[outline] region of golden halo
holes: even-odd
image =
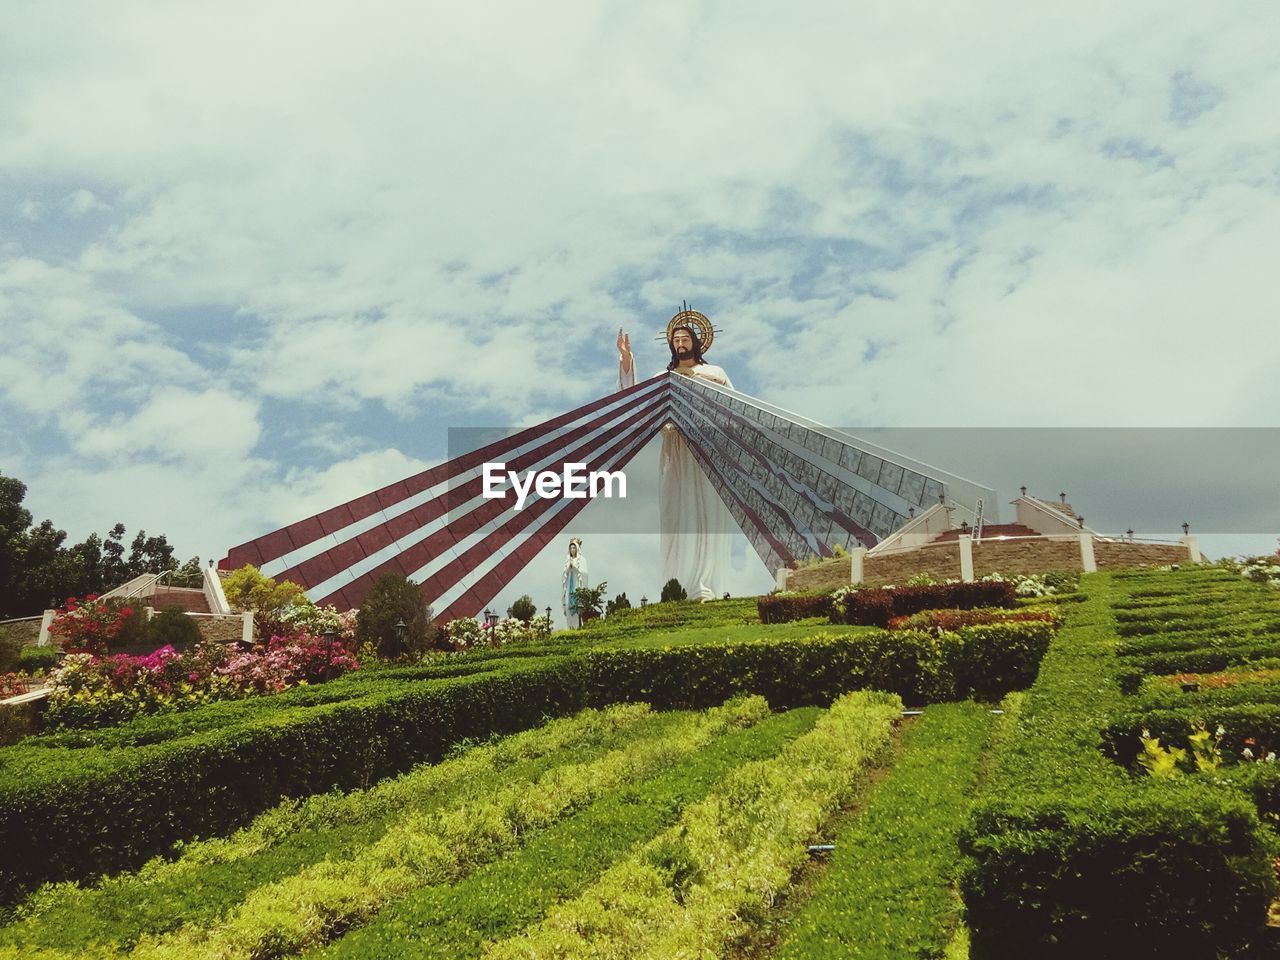
[[[715,332],[711,322],[703,313],[690,309],[684,309],[673,316],[667,325],[666,334],[666,342],[670,344],[674,329],[679,326],[690,326],[697,330],[700,350],[703,355],[708,351],[714,339]]]

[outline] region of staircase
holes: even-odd
[[[1008,524],[986,524],[982,530],[982,541],[1006,537],[1037,537],[1042,536],[1037,531],[1027,526],[1015,523]],[[942,542],[957,541],[964,532],[972,533],[972,531],[963,531],[957,528],[945,531],[936,536],[931,542],[937,543]]]
[[[210,613],[209,605],[203,590],[196,588],[182,588],[157,585],[155,596],[139,598],[142,602],[153,607],[158,611],[166,609],[176,609],[191,613]]]

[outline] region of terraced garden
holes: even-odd
[[[1280,593],[1218,569],[1085,576],[1080,593],[1035,602],[1064,618],[982,623],[980,615],[917,615],[893,630],[808,620],[762,625],[753,600],[657,606],[526,647],[471,653],[420,666],[368,669],[320,686],[138,719],[113,729],[59,731],[0,750],[0,873],[4,890],[0,958],[151,957],[729,958],[1108,956],[1267,956],[1280,788],[1271,754],[1280,740]]]

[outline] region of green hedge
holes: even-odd
[[[335,787],[365,786],[424,761],[436,761],[457,741],[519,730],[582,707],[584,684],[580,663],[569,658],[549,658],[504,671],[397,687],[390,692],[273,716],[265,712],[256,724],[209,730],[174,742],[120,750],[99,749],[69,750],[11,748],[0,755],[0,846],[0,894],[6,902],[31,885],[47,881],[78,878],[134,866],[181,838],[224,833],[285,797],[305,795]]]
[[[1102,731],[1119,717],[1126,702],[1115,680],[1119,667],[1110,601],[1125,599],[1126,590],[1161,583],[1159,575],[1128,576],[1102,573],[1083,577],[1087,601],[1075,606],[1045,657],[1013,734],[1001,749],[988,793],[980,802],[960,841],[966,859],[961,881],[974,960],[1020,956],[1077,957],[1236,956],[1263,939],[1268,905],[1277,885],[1266,839],[1254,807],[1243,794],[1200,782],[1137,780],[1102,753]],[[1186,571],[1169,575],[1180,585],[1195,586],[1213,578]]]
[[[1146,783],[1086,788],[1018,799],[988,801],[980,806],[961,848],[976,866],[966,873],[963,881],[972,957],[1118,958],[1235,956],[1262,937],[1267,908],[1275,891],[1275,875],[1253,806],[1245,799],[1201,784]]]
[[[819,634],[810,638],[653,649],[594,650],[585,654],[589,684],[588,701],[596,705],[617,700],[642,700],[661,708],[697,708],[720,702],[738,693],[760,693],[776,708],[823,704],[852,689],[873,688],[898,694],[906,703],[917,704],[977,697],[992,700],[1031,683],[1054,630],[1049,623],[1035,621],[970,627],[951,634],[916,631],[884,631],[847,635]]]
[[[980,759],[993,722],[987,708],[968,703],[931,706],[904,734],[902,753],[869,796],[866,808],[836,839],[832,862],[803,908],[787,923],[784,941],[771,955],[776,960],[828,957],[857,958],[940,957],[958,913],[951,885],[957,860],[956,833],[971,804],[979,777]]]
[[[862,589],[846,594],[841,602],[837,604],[832,614],[833,621],[857,625],[886,626],[892,617],[909,615],[932,609],[971,609],[981,607],[1014,607],[1016,602],[1015,585],[1007,581],[978,581],[974,582]]]
[[[830,618],[834,610],[834,598],[828,593],[821,594],[779,595],[761,596],[757,598],[757,610],[760,621],[766,624],[778,624],[816,617]]]
[[[1280,703],[1241,703],[1233,705],[1202,704],[1176,709],[1153,709],[1121,714],[1103,730],[1103,747],[1108,756],[1122,765],[1133,766],[1141,749],[1140,736],[1145,729],[1165,747],[1188,747],[1188,737],[1194,725],[1201,724],[1214,733],[1220,725],[1223,731],[1220,746],[1226,760],[1233,763],[1240,759],[1242,749],[1248,746],[1256,751],[1259,744],[1270,750],[1280,745]]]
[[[335,787],[363,786],[438,757],[459,740],[518,730],[580,708],[638,699],[662,707],[712,707],[739,693],[761,693],[776,708],[825,704],[850,689],[873,688],[895,692],[911,703],[998,695],[1030,682],[1050,637],[1047,623],[985,625],[943,635],[904,631],[658,648],[593,649],[573,656],[520,657],[490,662],[486,671],[434,679],[391,679],[389,671],[264,698],[138,721],[115,730],[79,731],[40,738],[0,752],[0,892],[6,900],[31,883],[88,876],[135,865],[181,838],[223,833],[279,800]]]

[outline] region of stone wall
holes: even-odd
[[[202,639],[206,641],[230,642],[241,641],[243,633],[243,621],[238,615],[233,618],[198,617],[194,618],[200,630]]]
[[[1188,548],[1180,544],[1161,544],[1122,542],[1109,542],[1095,541],[1094,546],[1095,559],[1099,569],[1109,569],[1144,566],[1159,566],[1191,563]]]
[[[1078,540],[1035,540],[984,541],[973,545],[974,577],[979,578],[992,572],[1012,575],[1042,573],[1059,570],[1078,571],[1082,569],[1080,545]]]
[[[940,579],[959,579],[961,575],[959,543],[947,543],[942,545],[930,546],[916,550],[879,556],[869,556],[864,559],[864,583],[870,586],[881,586],[890,584],[901,585],[914,575],[925,573]]]
[[[787,580],[787,590],[805,592],[829,592],[850,583],[851,560],[847,557],[828,559],[816,565],[790,571]]]
[[[1079,539],[1056,540],[1030,539],[1026,540],[991,540],[972,544],[975,579],[994,572],[1012,575],[1082,570]],[[961,575],[959,543],[950,542],[881,556],[867,556],[864,560],[863,582],[871,586],[902,583],[921,572],[942,579],[959,579]],[[1180,545],[1098,541],[1094,540],[1094,555],[1099,570],[1190,562],[1187,547]],[[789,573],[787,589],[805,592],[829,592],[850,583],[850,561],[848,557],[833,559]]]

